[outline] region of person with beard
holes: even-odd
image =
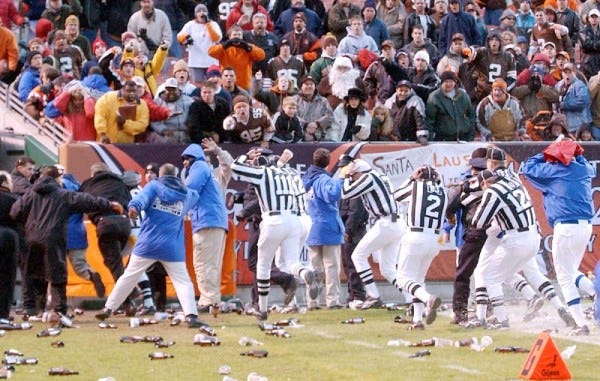
[[[370,113],[366,110],[362,103],[366,100],[361,89],[355,88],[350,88],[348,93],[344,98],[344,103],[339,104],[333,112],[333,121],[331,127],[326,133],[325,140],[336,142],[361,141],[367,140],[370,134],[372,118]]]
[[[157,96],[154,100],[159,106],[163,106],[173,111],[168,119],[162,121],[152,122],[150,125],[153,132],[149,134],[148,141],[154,143],[190,143],[190,138],[187,131],[187,124],[189,108],[194,101],[191,97],[182,94],[178,87],[177,81],[173,78],[170,78],[165,82],[164,91]]]
[[[428,129],[425,120],[425,105],[421,98],[412,90],[412,85],[409,81],[403,80],[396,85],[396,93],[385,102],[385,106],[390,109],[394,127],[392,134],[392,139],[396,141],[415,141],[425,146],[428,141]]]
[[[350,25],[347,29],[347,35],[339,42],[338,49],[338,54],[350,57],[355,64],[358,63],[358,52],[363,49],[366,49],[379,55],[379,47],[373,38],[364,32],[363,20],[360,15],[349,18]]]
[[[291,7],[282,12],[276,20],[275,23],[275,33],[279,38],[283,38],[284,35],[294,29],[293,22],[295,15],[300,12],[303,12],[306,17],[306,27],[310,32],[319,37],[323,34],[321,17],[315,12],[305,6],[305,0],[291,0]]]
[[[254,61],[252,64],[252,73],[254,74],[259,71],[266,73],[268,66],[267,67],[268,62],[278,54],[279,40],[272,32],[267,30],[267,16],[261,13],[255,13],[252,17],[252,30],[244,32],[243,37],[244,40],[257,46],[264,50],[265,54],[265,58],[259,61]]]
[[[195,8],[195,18],[187,22],[177,35],[177,40],[187,47],[188,57],[188,65],[190,69],[190,74],[192,82],[200,82],[204,80],[207,68],[212,65],[218,64],[217,60],[209,55],[207,51],[210,47],[221,40],[222,36],[221,30],[216,22],[208,19],[208,10],[204,4],[198,4]]]
[[[320,141],[324,138],[326,131],[330,128],[333,117],[333,112],[327,100],[316,92],[316,80],[309,75],[305,75],[300,82],[300,91],[297,97],[297,115],[304,131],[304,141]]]
[[[492,30],[488,35],[486,42],[487,46],[475,49],[471,48],[469,51],[469,64],[487,81],[478,81],[477,86],[477,92],[480,100],[491,93],[492,83],[498,78],[504,79],[507,85],[507,91],[511,91],[515,84],[517,75],[513,57],[510,53],[503,51],[500,33],[496,30]]]
[[[431,93],[426,104],[426,122],[431,136],[431,140],[438,141],[473,141],[475,133],[475,112],[471,104],[469,96],[463,89],[458,86],[460,82],[456,74],[450,71],[445,71],[441,77],[441,84],[440,88]]]
[[[347,95],[350,88],[363,88],[363,82],[360,73],[360,71],[354,68],[351,59],[345,56],[338,56],[334,61],[332,66],[322,78],[317,87],[319,94],[326,97],[332,109],[334,109],[340,104]]]
[[[438,63],[437,67],[436,72],[439,76],[445,71],[449,70],[458,73],[461,65],[467,60],[462,54],[462,49],[466,47],[464,37],[461,33],[457,33],[452,36],[452,44],[448,52],[442,57]]]
[[[404,45],[403,49],[415,55],[418,51],[425,50],[429,55],[431,63],[431,66],[436,67],[439,60],[439,52],[436,46],[428,39],[424,39],[424,31],[422,25],[415,25],[411,34],[412,38],[412,42],[408,44]]]
[[[231,139],[233,143],[254,143],[259,142],[262,146],[267,147],[270,140],[275,130],[273,123],[267,112],[260,108],[255,108],[250,106],[248,97],[238,96],[232,101],[234,113],[223,120],[223,129],[231,134]]]
[[[471,46],[478,43],[479,39],[477,26],[474,17],[462,10],[459,0],[450,0],[449,3],[450,12],[442,19],[438,32],[438,47],[440,52],[444,54],[449,50],[452,36],[456,33],[462,33],[465,37],[467,45]]]
[[[386,58],[382,62],[387,72],[395,83],[397,83],[402,80],[408,80],[412,83],[412,87],[416,94],[422,98],[423,102],[427,102],[429,95],[438,88],[440,84],[440,80],[435,71],[430,65],[430,58],[428,54],[425,50],[419,50],[414,56],[414,68],[404,68],[391,60]]]
[[[517,99],[508,94],[506,83],[501,77],[493,81],[491,94],[484,98],[478,105],[476,110],[477,126],[481,135],[482,141],[501,141],[530,140],[526,133],[524,113],[520,103]]]
[[[367,105],[368,108],[381,105],[394,93],[393,82],[391,78],[387,73],[382,63],[383,59],[393,59],[395,54],[395,49],[394,44],[391,40],[387,40],[382,43],[382,52],[380,58],[372,63],[367,69],[364,75],[363,80],[365,91],[368,97]]]
[[[269,32],[273,32],[274,26],[268,12],[263,6],[259,4],[258,0],[238,0],[231,10],[226,21],[226,29],[229,29],[234,23],[241,27],[245,31],[249,31],[253,29],[253,19],[255,14],[261,14],[265,16],[266,20],[266,28]]]
[[[286,76],[291,81],[296,84],[300,78],[304,75],[306,70],[303,61],[292,54],[291,45],[291,41],[288,39],[281,39],[279,46],[279,55],[269,60],[267,71],[263,77],[266,77],[275,82],[280,76]],[[268,87],[268,82],[263,85]]]
[[[203,82],[200,86],[200,99],[194,101],[189,108],[187,123],[187,128],[188,134],[192,143],[200,144],[203,138],[210,138],[217,143],[221,142],[225,142],[229,140],[228,134],[223,129],[223,122],[229,114],[229,105],[222,99],[215,97],[215,91],[214,86],[208,82]]]
[[[323,76],[332,66],[337,56],[337,50],[338,42],[334,35],[328,32],[321,40],[322,49],[321,56],[315,61],[311,64],[309,75],[314,78],[315,82],[317,85],[320,83]]]
[[[306,26],[307,20],[306,15],[302,12],[297,12],[293,18],[293,25],[294,29],[283,36],[283,40],[287,40],[290,41],[290,50],[292,55],[302,59],[307,69],[319,57],[321,48],[319,38],[314,34],[307,30]]]
[[[254,99],[264,104],[267,108],[270,114],[273,115],[281,110],[281,106],[285,98],[296,94],[296,88],[293,81],[285,75],[280,75],[271,88],[267,91],[255,91],[254,95]],[[257,74],[257,83],[255,86],[256,89],[260,89],[261,77]]]

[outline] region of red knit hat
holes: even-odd
[[[42,39],[44,41],[48,40],[47,39],[48,34],[54,29],[54,25],[53,24],[50,20],[43,18],[41,18],[36,24],[35,32],[35,36]]]
[[[92,52],[95,52],[98,47],[103,46],[106,48],[107,48],[107,44],[100,38],[98,37],[93,41],[92,46]]]

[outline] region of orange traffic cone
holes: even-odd
[[[571,375],[556,346],[548,333],[541,333],[537,338],[533,345],[525,362],[519,374],[519,378],[529,380],[571,380]]]

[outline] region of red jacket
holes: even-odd
[[[234,24],[236,24],[243,14],[242,9],[242,0],[239,0],[236,5],[232,8],[228,17],[226,21],[226,31]],[[266,15],[267,19],[267,25],[266,29],[270,32],[273,32],[274,28],[273,22],[270,18],[269,14],[266,9],[262,6],[258,4],[258,0],[253,0],[252,4],[254,8],[253,16],[256,13],[261,13]],[[248,31],[252,30],[252,21],[248,22],[248,23],[240,25],[244,31]]]
[[[11,22],[19,26],[23,25],[24,21],[24,17],[19,14],[14,4],[13,0],[0,0],[0,18],[5,28],[11,29]]]
[[[68,107],[71,97],[71,93],[68,91],[63,91],[54,99],[54,105],[63,115],[62,122],[72,135],[72,139],[76,141],[96,141],[96,130],[94,126],[94,117],[95,101],[91,96],[84,99],[84,105],[83,112],[68,115]]]
[[[149,110],[149,118],[150,122],[154,122],[161,121],[168,119],[170,111],[168,108],[161,106],[154,102],[153,98],[152,98],[150,93],[147,90],[141,98],[147,105]]]

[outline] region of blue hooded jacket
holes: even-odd
[[[545,212],[550,225],[554,226],[556,222],[568,220],[591,220],[594,214],[593,202],[591,190],[591,181],[596,175],[596,171],[584,157],[579,155],[567,166],[561,163],[547,163],[542,154],[537,154],[526,161],[521,168],[521,172],[532,184],[535,188],[542,192]]]
[[[335,179],[323,168],[311,164],[302,178],[308,197],[307,211],[312,220],[312,224],[306,244],[310,246],[325,245],[339,245],[343,243],[343,238],[345,229],[339,212],[339,208],[338,204],[341,199],[343,179]]]
[[[140,233],[133,249],[135,255],[146,258],[169,262],[185,262],[185,240],[184,219],[188,211],[198,203],[199,197],[198,192],[185,187],[182,180],[174,176],[163,176],[150,182],[129,202],[128,207],[133,207],[139,212],[144,211],[145,215],[141,225]]]
[[[30,92],[37,86],[41,84],[40,75],[40,69],[27,66],[24,71],[19,81],[18,88],[19,99],[24,103],[27,99]]]
[[[183,151],[182,156],[190,156],[196,159],[188,170],[188,176],[185,182],[188,187],[195,190],[199,193],[202,202],[197,204],[190,212],[192,225],[192,231],[195,233],[200,230],[206,228],[221,228],[227,231],[228,227],[227,212],[224,200],[216,180],[213,174],[213,168],[206,161],[204,152],[201,146],[197,144],[191,144]]]
[[[67,232],[67,250],[85,249],[88,247],[87,232],[83,220],[83,214],[77,213],[79,214],[71,214],[68,225]],[[63,188],[72,191],[76,192],[79,190],[80,184],[72,174],[65,173],[62,177],[63,181]]]

